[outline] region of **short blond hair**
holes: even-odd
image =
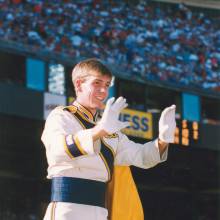
[[[73,69],[72,74],[72,81],[75,88],[75,82],[77,79],[86,77],[90,75],[93,75],[94,73],[95,72],[101,75],[106,75],[112,78],[113,76],[110,70],[99,60],[95,58],[91,58],[82,61],[77,64],[76,65]]]

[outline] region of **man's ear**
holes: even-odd
[[[75,90],[78,91],[76,92],[81,91],[81,89],[82,79],[78,78],[80,79],[76,79],[75,82]]]

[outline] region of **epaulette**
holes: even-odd
[[[64,112],[65,111],[69,111],[70,113],[74,113],[73,114],[77,112],[77,107],[72,105],[68,106],[63,107]]]

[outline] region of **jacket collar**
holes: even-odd
[[[86,108],[82,105],[76,101],[75,102],[74,100],[73,105],[76,106],[80,113],[82,113],[83,116],[88,120],[92,122],[95,122],[96,114],[93,116],[93,114]]]

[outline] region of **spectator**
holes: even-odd
[[[66,54],[77,58],[94,56],[104,60],[112,64],[124,67],[122,72],[126,72],[134,78],[137,75],[145,80],[159,80],[186,85],[199,87],[219,91],[220,85],[220,21],[220,17],[216,16],[210,17],[206,11],[199,10],[195,12],[183,4],[162,6],[149,1],[140,0],[137,5],[128,4],[124,1],[94,1],[90,0],[78,1],[73,2],[69,0],[62,1],[58,0],[54,2],[40,0],[32,1],[13,0],[11,5],[9,1],[0,1],[0,38],[6,40],[14,41],[48,50]]]

